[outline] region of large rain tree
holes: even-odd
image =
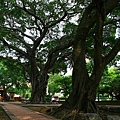
[[[68,117],[73,116],[74,120],[76,116],[79,112],[86,113],[90,112],[93,113],[98,113],[98,111],[97,107],[95,103],[96,95],[96,91],[99,85],[101,78],[102,75],[107,64],[109,64],[115,57],[120,50],[120,38],[115,36],[117,27],[119,27],[119,14],[120,0],[114,0],[114,2],[111,2],[111,0],[92,0],[94,1],[89,1],[86,7],[84,7],[84,11],[79,23],[77,32],[76,36],[74,40],[73,55],[73,60],[74,64],[73,68],[72,81],[73,86],[72,87],[72,91],[68,98],[64,103],[64,104],[57,109],[52,113],[54,116],[62,119],[66,118],[67,119],[71,119]],[[93,64],[93,68],[89,74],[88,70],[86,66],[86,56],[88,56],[90,61],[92,59]]]
[[[1,13],[0,20],[0,37],[1,53],[0,55],[6,59],[12,58],[13,60],[17,62],[21,65],[23,66],[26,79],[27,79],[31,82],[32,88],[31,98],[31,102],[37,102],[44,101],[44,99],[46,92],[46,88],[48,76],[48,72],[49,72],[53,71],[54,65],[56,65],[58,60],[59,61],[66,59],[70,56],[69,52],[71,48],[68,47],[72,45],[71,38],[67,37],[73,32],[70,28],[65,32],[69,31],[69,35],[65,35],[67,34],[62,32],[65,27],[65,23],[67,20],[68,24],[72,16],[73,18],[75,14],[78,9],[76,11],[76,5],[78,4],[71,5],[71,3],[64,2],[56,1],[47,0],[43,1],[31,0],[32,1],[26,0],[7,0],[5,1],[1,1],[0,12]],[[62,51],[66,48],[69,48],[69,51]]]

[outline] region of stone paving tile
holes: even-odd
[[[20,106],[7,103],[3,102],[5,103],[1,103],[4,107],[5,108],[11,113],[11,114],[13,118],[13,114],[17,119],[15,120],[58,120],[50,116],[41,114],[37,112],[35,112],[26,108]]]

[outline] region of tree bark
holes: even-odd
[[[47,81],[48,77],[47,79],[48,75],[47,77],[47,71],[45,72],[46,69],[40,70],[39,71],[34,55],[35,57],[34,52],[32,52],[28,55],[30,56],[31,53],[31,56],[29,60],[30,62],[30,67],[31,65],[29,76],[30,74],[30,80],[32,89],[31,92],[31,96],[30,101],[35,103],[39,102],[43,102],[45,101],[46,91]]]
[[[30,101],[32,102],[36,102],[34,103],[39,102],[45,102],[46,90],[47,85],[48,81],[48,77],[47,73],[38,72],[38,75],[37,72],[33,71],[32,73],[31,71],[31,87],[32,85],[31,97]]]

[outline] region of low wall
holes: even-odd
[[[96,101],[97,105],[120,105],[120,101]]]
[[[120,105],[120,101],[96,101],[97,105]],[[64,103],[64,101],[56,101],[60,104]]]

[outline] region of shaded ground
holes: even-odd
[[[0,105],[0,120],[10,120],[10,119],[6,113]]]
[[[38,112],[42,113],[47,114],[52,111],[60,105],[56,104],[25,104],[19,103],[15,102],[17,103],[13,102],[15,103],[10,103],[18,106],[20,106],[25,107]],[[110,114],[115,115],[119,115],[120,117],[120,105],[99,105],[100,110],[101,112],[101,109],[104,114],[107,114],[112,115]],[[9,118],[5,112],[2,108],[1,106],[0,109],[0,120],[11,120]]]
[[[1,103],[1,104],[6,113],[10,116],[10,120],[55,120],[55,118],[48,115],[36,112],[33,111],[21,106],[22,105],[18,105],[13,103],[8,102],[5,102]],[[9,120],[7,119],[1,119],[4,120]]]
[[[101,105],[100,104],[99,109],[106,114],[112,115],[116,115],[120,116],[120,105],[117,106],[113,105]]]
[[[109,106],[111,107],[107,106],[103,105],[104,106],[100,106],[99,108],[101,112],[101,114],[106,115],[116,115],[120,116],[120,107],[116,106]],[[56,108],[58,107],[50,107],[46,106],[48,107],[43,106],[45,107],[41,106],[43,107],[39,106],[25,106],[28,108],[35,111],[46,114],[50,114],[48,113],[52,111]]]
[[[52,111],[54,108],[50,107],[36,107],[30,106],[32,107],[26,107],[28,108],[35,111],[46,114]]]

